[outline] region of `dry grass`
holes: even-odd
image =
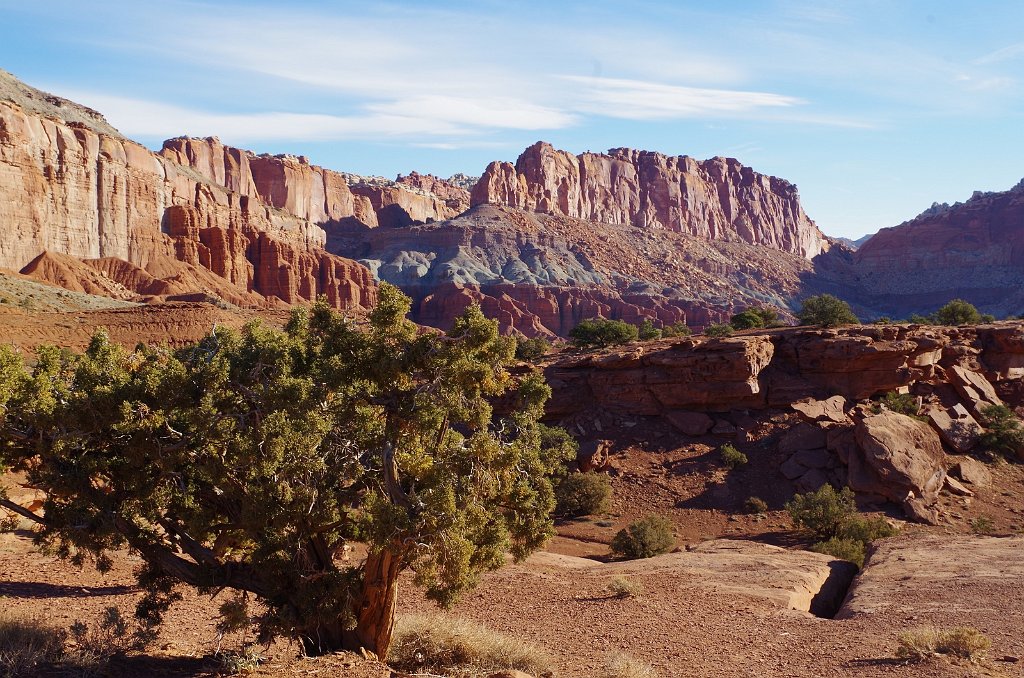
[[[606,663],[605,670],[603,674],[603,678],[658,678],[658,673],[650,666],[628,655],[619,653],[609,657]]]
[[[554,661],[540,649],[519,639],[507,636],[465,619],[438,614],[404,615],[397,620],[393,641],[387,662],[395,669],[412,673],[432,673],[469,678],[504,670],[517,670],[536,676],[554,676]]]
[[[60,662],[63,658],[66,635],[65,631],[36,620],[15,619],[7,614],[0,614],[0,676],[7,678],[36,675],[40,667]]]
[[[642,584],[634,579],[630,579],[624,576],[616,576],[607,583],[606,590],[613,596],[619,598],[625,598],[638,597],[644,593],[644,588]]]
[[[920,661],[937,654],[946,654],[972,660],[979,658],[990,648],[991,642],[986,636],[976,629],[969,627],[958,627],[946,630],[941,630],[930,627],[921,627],[901,634],[898,640],[897,657],[914,661]]]

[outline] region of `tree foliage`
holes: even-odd
[[[574,345],[583,348],[597,347],[602,348],[626,343],[637,340],[639,332],[637,327],[623,321],[600,318],[595,318],[582,321],[570,331],[570,337]]]
[[[834,296],[827,294],[823,294],[803,299],[802,307],[798,317],[801,325],[813,325],[825,327],[832,327],[844,324],[856,324],[860,322],[848,304]]]
[[[826,484],[816,491],[795,495],[786,508],[794,522],[815,536],[819,540],[811,546],[812,550],[853,562],[859,567],[863,566],[868,545],[875,539],[891,536],[897,532],[883,517],[865,518],[858,514],[853,491],[846,487],[839,491]]]
[[[611,543],[612,552],[617,555],[629,559],[647,558],[670,551],[675,546],[672,522],[663,516],[651,514],[643,517],[631,523],[616,534]]]
[[[1004,405],[989,405],[983,408],[982,417],[985,430],[979,439],[982,448],[993,454],[1024,460],[1024,426],[1013,410]]]
[[[776,326],[779,322],[778,314],[774,309],[762,307],[752,307],[732,316],[729,324],[736,330],[757,329],[772,327]]]
[[[976,307],[964,300],[960,299],[954,299],[949,302],[936,311],[934,315],[932,316],[936,324],[956,326],[963,325],[972,325],[980,323],[982,318]]]
[[[722,338],[731,336],[734,332],[734,328],[727,324],[711,324],[705,328],[704,335],[711,338]]]
[[[173,598],[173,585],[182,582],[208,590],[230,589],[237,594],[225,603],[239,623],[256,622],[264,637],[285,634],[300,638],[309,652],[361,646],[385,656],[391,638],[398,572],[411,567],[428,597],[447,605],[476,583],[481,572],[503,565],[507,552],[521,559],[554,534],[550,514],[556,503],[550,478],[568,460],[566,446],[545,447],[546,434],[537,421],[550,391],[537,374],[515,379],[507,372],[515,347],[477,307],[470,307],[447,334],[421,332],[405,318],[411,302],[395,288],[382,284],[378,303],[365,324],[357,324],[318,302],[309,310],[295,310],[284,332],[254,322],[239,333],[219,329],[195,345],[175,351],[141,346],[128,352],[98,334],[82,355],[52,348],[40,349],[36,365],[28,371],[10,350],[0,350],[0,461],[26,471],[31,483],[47,492],[37,540],[78,562],[91,558],[102,570],[110,565],[108,551],[128,545],[146,561],[139,580],[148,593],[138,612],[156,620]],[[363,563],[349,563],[338,557],[352,541],[366,542],[370,553]],[[496,418],[490,401],[511,391],[511,410]],[[244,607],[250,595],[263,604],[259,611]]]
[[[645,318],[638,327],[638,339],[642,341],[649,341],[659,339],[662,337],[662,329],[656,327],[650,318]]]

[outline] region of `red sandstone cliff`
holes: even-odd
[[[339,214],[354,204],[333,204],[310,188],[306,194],[294,191],[285,163],[257,162],[256,181],[246,154],[212,144],[192,147],[189,167],[150,151],[118,134],[95,112],[27,87],[0,71],[0,222],[5,230],[0,241],[0,267],[19,270],[46,252],[87,261],[120,260],[130,266],[99,266],[119,284],[130,285],[149,278],[172,279],[170,287],[180,292],[189,280],[202,287],[201,291],[240,303],[253,304],[310,300],[323,293],[336,307],[368,306],[376,294],[371,274],[362,266],[324,251],[325,233],[316,223],[330,208]],[[260,185],[279,189],[268,202],[261,202]],[[32,270],[40,277],[55,269],[51,266],[35,266]],[[132,289],[143,296],[154,286],[147,281],[146,289]]]
[[[853,254],[851,266],[844,272],[851,291],[849,296],[875,312],[898,316],[913,312],[928,313],[955,297],[963,298],[998,316],[1024,312],[1024,185],[1023,181],[1010,191],[976,194],[966,202],[953,205],[936,205],[912,220],[895,227],[880,230]]]
[[[497,204],[600,222],[660,228],[709,239],[744,242],[772,247],[810,259],[827,248],[827,240],[801,208],[796,187],[779,178],[762,175],[732,159],[718,157],[701,162],[685,156],[672,157],[653,152],[614,148],[606,154],[586,153],[576,156],[540,141],[524,151],[514,166],[506,162],[492,162],[472,191],[472,204]]]

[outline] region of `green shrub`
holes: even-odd
[[[915,313],[914,313],[909,316],[908,321],[909,324],[935,324],[932,317],[925,316]]]
[[[769,508],[767,502],[760,498],[755,496],[751,496],[745,501],[744,506],[747,512],[753,514],[763,514],[767,512]]]
[[[886,393],[879,402],[891,411],[913,417],[917,416],[919,411],[916,397],[910,394],[902,394],[894,391]]]
[[[980,317],[980,322],[988,324],[988,323],[992,323],[996,321],[996,317],[991,314],[982,314]]]
[[[413,674],[440,674],[448,676],[479,676],[501,671],[515,670],[538,676],[553,675],[555,668],[554,662],[544,651],[518,638],[507,636],[465,619],[439,614],[416,614],[399,616],[396,621],[392,644],[387,661],[393,669]]]
[[[881,316],[873,321],[873,324],[880,325],[885,325],[894,324],[893,320],[888,316]]]
[[[662,330],[656,327],[649,318],[645,318],[638,328],[638,339],[642,341],[648,341],[662,338]]]
[[[972,530],[975,534],[984,535],[991,535],[995,533],[995,525],[993,520],[987,516],[979,516],[971,521],[970,524]]]
[[[933,317],[936,324],[956,326],[959,325],[970,325],[977,324],[981,321],[981,317],[977,309],[971,304],[961,299],[954,299],[936,311]]]
[[[563,479],[556,490],[557,510],[560,514],[571,517],[577,517],[608,512],[611,495],[611,485],[609,477],[603,473],[588,472],[572,474]]]
[[[824,540],[838,536],[843,526],[856,511],[853,491],[846,487],[838,492],[830,485],[825,484],[815,492],[796,495],[785,507],[796,524],[811,532],[820,539]]]
[[[666,338],[675,337],[686,337],[692,335],[692,331],[684,322],[679,322],[667,325],[662,329],[662,336]]]
[[[542,337],[536,337],[532,338],[527,338],[517,339],[515,357],[520,360],[527,361],[532,361],[539,360],[552,350],[552,344],[548,340]]]
[[[1020,420],[1010,408],[1004,405],[990,405],[983,408],[982,413],[982,422],[986,429],[979,438],[982,448],[993,454],[1009,457],[1020,457],[1024,451],[1024,429]]]
[[[638,597],[644,592],[644,588],[642,584],[634,579],[631,579],[624,576],[616,576],[608,582],[606,589],[613,597],[622,598]]]
[[[720,447],[719,452],[721,460],[724,466],[731,470],[748,463],[748,459],[746,455],[731,444],[726,443]]]
[[[617,533],[611,543],[612,552],[617,555],[629,559],[647,558],[670,551],[675,544],[673,534],[672,523],[665,517],[657,515],[650,515],[639,519]]]
[[[582,348],[593,347],[605,347],[627,343],[638,339],[638,327],[618,320],[612,320],[601,318],[596,318],[583,321],[570,331],[570,337],[574,345]]]
[[[732,326],[725,324],[711,324],[705,328],[704,333],[705,336],[713,338],[719,338],[731,336],[734,332],[734,328]]]
[[[859,568],[863,567],[866,554],[864,542],[851,539],[833,537],[826,540],[817,542],[811,546],[811,550],[820,553],[832,556],[836,558],[854,563]]]
[[[856,324],[860,322],[847,303],[829,294],[823,294],[803,299],[802,307],[798,317],[801,325],[815,325],[825,327],[832,327],[844,324]]]
[[[848,487],[837,492],[831,485],[824,485],[817,491],[795,496],[786,506],[794,522],[817,537],[818,541],[811,546],[812,550],[848,560],[862,568],[868,545],[874,540],[894,535],[897,531],[883,517],[865,518],[857,514],[853,493]]]
[[[732,316],[729,324],[734,328],[738,330],[768,328],[777,326],[779,323],[778,313],[774,309],[762,307],[752,307]]]

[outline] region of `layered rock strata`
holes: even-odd
[[[577,156],[540,141],[520,155],[515,165],[505,162],[491,162],[472,192],[472,205],[496,204],[593,221],[665,229],[707,239],[737,241],[774,248],[810,259],[829,247],[827,240],[802,210],[796,187],[785,180],[760,174],[732,159],[717,157],[702,162],[686,156],[672,157],[653,152],[619,148],[605,154],[585,153]]]

